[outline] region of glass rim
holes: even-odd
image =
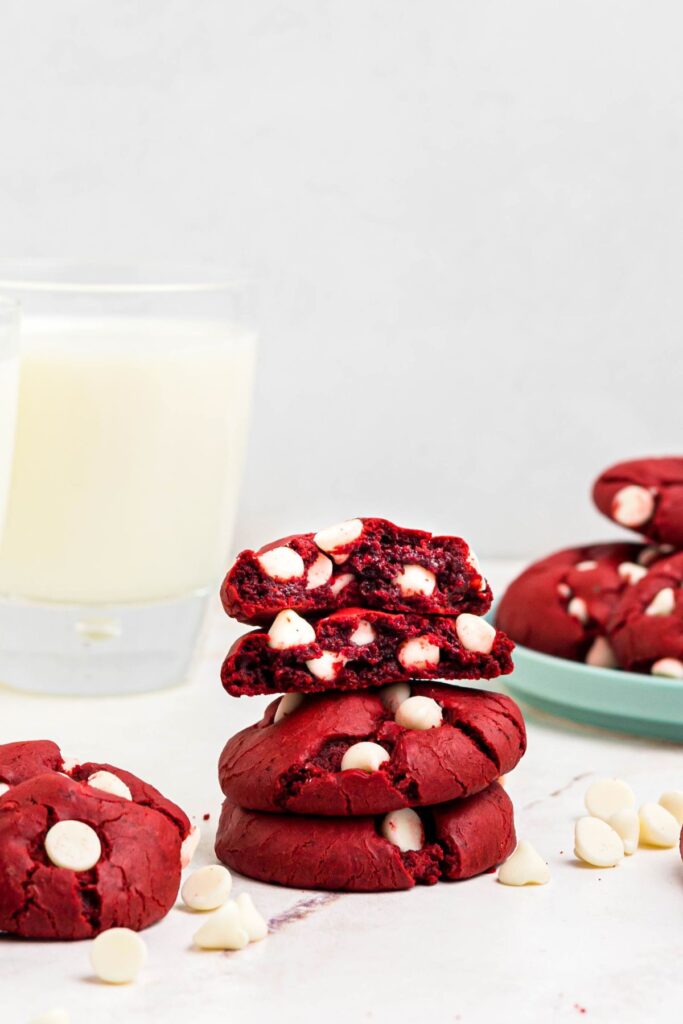
[[[124,295],[176,293],[235,293],[249,291],[255,282],[249,275],[237,274],[219,266],[211,265],[158,262],[126,263],[107,263],[54,259],[0,259],[0,296],[9,303],[16,301],[12,296],[2,294],[8,290],[14,293],[39,293],[118,294]]]

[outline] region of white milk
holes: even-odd
[[[0,594],[54,602],[93,603],[143,602],[178,597],[213,582],[223,571],[235,515],[245,444],[255,349],[253,336],[224,325],[141,320],[57,322],[25,319],[22,330],[22,360],[15,452],[4,535],[0,539]],[[0,447],[0,471],[7,457]]]
[[[0,540],[2,537],[7,497],[8,493],[14,448],[16,414],[19,380],[19,356],[5,357],[0,356]]]

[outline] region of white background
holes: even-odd
[[[683,130],[682,6],[674,0],[515,0],[337,0],[226,0],[4,0],[0,5],[0,255],[198,260],[251,267],[261,281],[263,345],[250,456],[238,540],[251,543],[353,514],[381,513],[409,524],[464,532],[484,555],[527,555],[612,532],[589,507],[587,488],[600,467],[625,455],[680,450]]]

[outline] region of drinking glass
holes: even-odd
[[[0,538],[0,682],[22,689],[54,693],[107,694],[159,689],[180,683],[187,675],[209,594],[216,587],[230,547],[246,443],[256,344],[249,288],[223,274],[203,271],[37,264],[0,266],[0,293],[21,301],[20,370],[16,435],[3,534]]]

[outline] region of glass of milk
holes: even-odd
[[[0,267],[0,292],[21,302],[20,363],[16,435],[0,549],[0,683],[28,690],[55,693],[110,694],[158,689],[182,683],[187,674],[210,593],[215,591],[229,552],[245,451],[256,344],[247,288],[220,275],[182,271],[151,272],[43,265]],[[2,490],[3,449],[0,445],[0,495]]]
[[[0,540],[3,533],[14,448],[16,415],[19,383],[19,366],[18,337],[20,317],[20,307],[17,302],[0,297]]]

